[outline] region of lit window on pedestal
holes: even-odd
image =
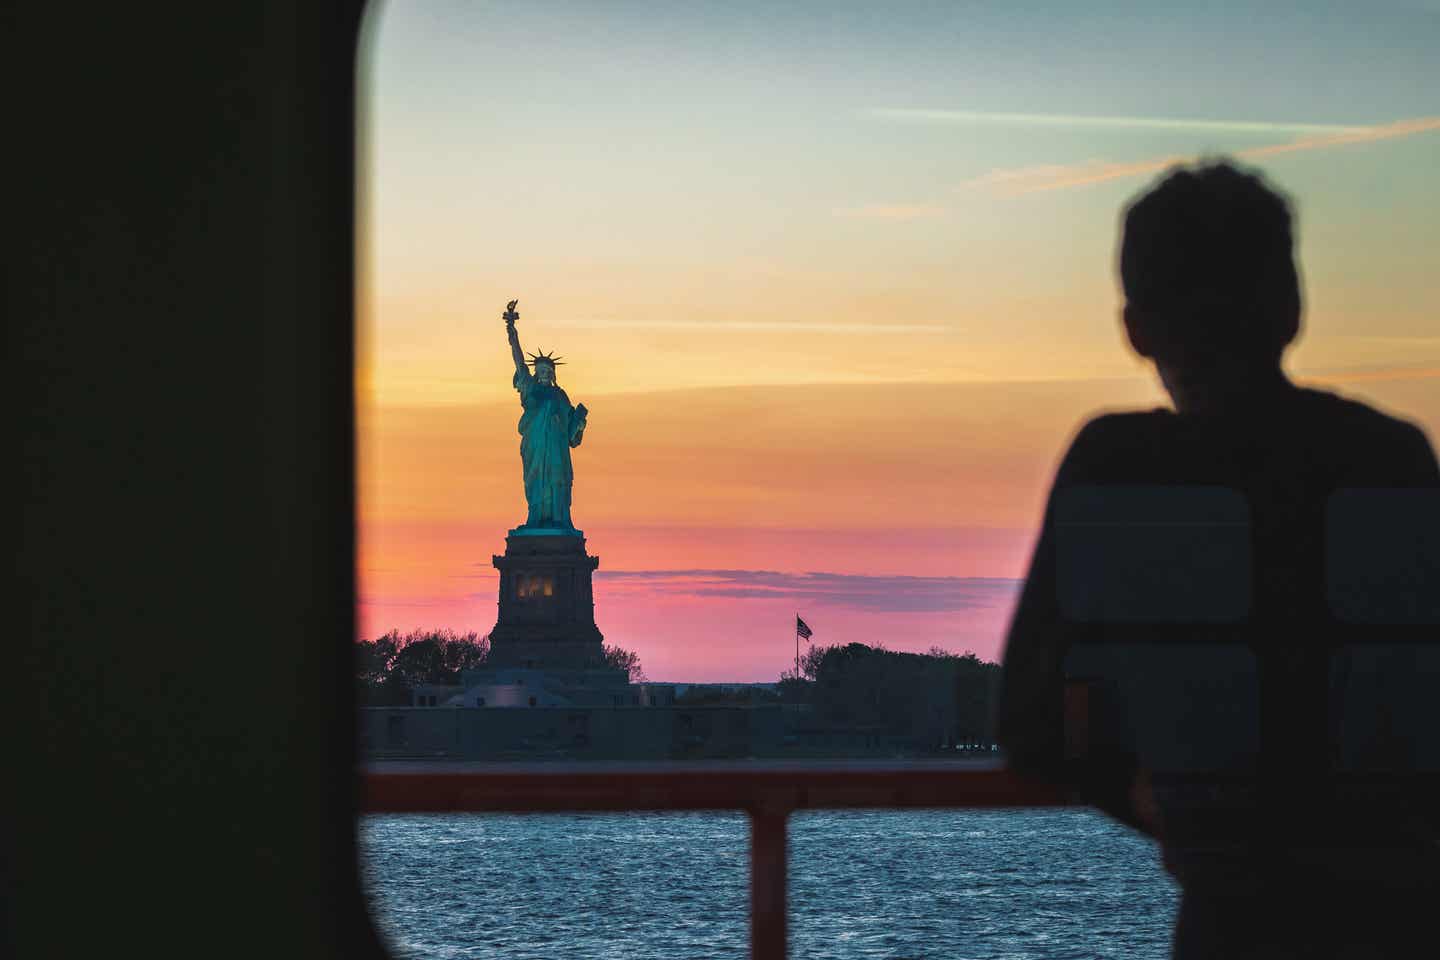
[[[544,596],[546,597],[553,596],[554,590],[554,579],[550,576],[529,574],[517,577],[517,597],[524,598]]]

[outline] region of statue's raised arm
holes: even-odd
[[[510,300],[507,305],[503,318],[506,322],[506,328],[510,347],[515,366],[517,372],[527,372],[528,369],[524,355],[519,342],[515,323],[519,316],[516,307],[518,300]]]

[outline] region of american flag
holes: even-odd
[[[806,639],[810,639],[812,635],[812,630],[797,614],[796,623],[796,631],[798,636]]]

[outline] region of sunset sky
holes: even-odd
[[[934,645],[996,658],[1056,460],[1081,421],[1098,411],[1165,403],[1149,371],[1126,350],[1117,322],[1116,229],[1119,207],[1173,160],[1224,152],[1262,167],[1296,202],[1307,305],[1304,334],[1286,362],[1296,378],[1369,400],[1440,435],[1440,99],[1435,74],[1440,2],[1208,4],[1202,9],[1135,4],[913,4],[713,5],[385,3],[372,7],[362,63],[359,421],[361,636],[426,626],[487,632],[495,621],[497,578],[490,560],[525,514],[516,427],[520,409],[500,312],[518,296],[522,344],[564,354],[559,383],[592,411],[576,468],[574,517],[601,563],[596,578],[597,620],[608,641],[638,651],[652,680],[773,680],[793,657],[793,616],[800,611],[821,643],[860,641],[919,651]]]

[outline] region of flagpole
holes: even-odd
[[[799,649],[800,633],[799,627],[800,619],[797,611],[795,623],[795,642],[796,646],[795,663],[795,675],[798,682],[800,678]]]

